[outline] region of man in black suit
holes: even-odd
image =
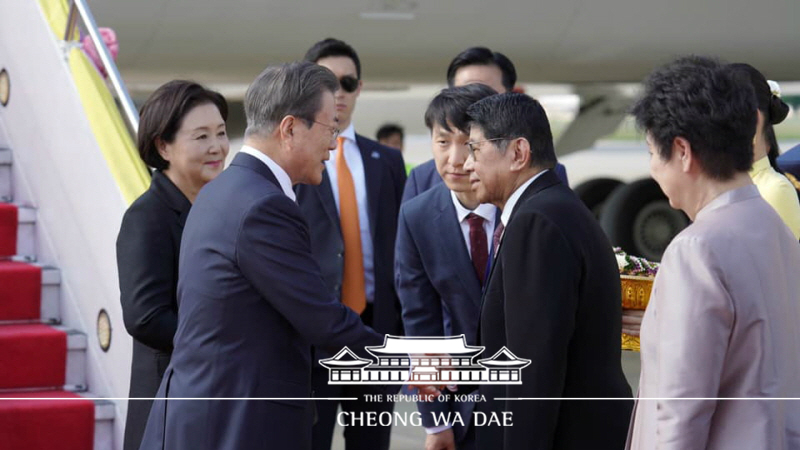
[[[249,87],[244,102],[248,125],[243,148],[226,170],[201,190],[186,220],[180,252],[178,291],[178,322],[173,354],[157,396],[150,414],[141,450],[311,449],[312,408],[310,383],[313,344],[337,351],[345,346],[362,353],[365,345],[381,345],[384,337],[364,326],[359,317],[330,294],[311,252],[308,227],[294,199],[293,183],[319,184],[338,133],[334,95],[339,83],[330,71],[312,63],[302,62],[266,68]],[[177,398],[268,398],[264,400],[181,400]]]
[[[618,268],[610,244],[589,210],[553,172],[555,157],[549,123],[540,103],[523,94],[507,93],[485,98],[469,107],[470,126],[470,155],[465,166],[473,189],[481,203],[492,203],[502,210],[498,250],[482,302],[479,330],[480,345],[485,346],[484,354],[493,355],[505,346],[518,357],[531,360],[531,364],[521,371],[521,384],[511,385],[490,384],[480,387],[488,402],[477,404],[484,413],[507,411],[513,413],[513,427],[477,427],[477,448],[594,450],[624,448],[632,404],[630,400],[583,401],[567,400],[494,400],[498,398],[631,398],[631,391],[624,377],[620,363],[621,301]]]
[[[517,80],[516,70],[512,62],[503,54],[499,52],[494,52],[485,47],[471,47],[458,54],[450,63],[447,70],[447,79],[448,87],[453,87],[476,83],[487,85],[499,93],[511,92],[514,88]],[[437,170],[433,158],[411,170],[403,194],[402,202],[404,202],[441,183],[442,179]],[[566,169],[561,163],[556,163],[555,171],[564,184],[568,184]]]
[[[402,155],[398,150],[389,148],[356,133],[352,121],[352,114],[362,86],[360,61],[354,49],[343,41],[329,38],[315,44],[308,50],[305,59],[330,69],[338,79],[340,89],[336,93],[335,102],[341,130],[335,151],[331,153],[331,160],[326,162],[320,186],[298,186],[297,191],[298,204],[309,226],[312,252],[320,267],[329,292],[360,314],[362,321],[380,333],[402,335],[399,301],[394,288],[393,277],[394,249],[397,225],[397,217],[406,176]],[[357,413],[363,411],[392,412],[392,402],[366,402],[363,395],[371,392],[367,387],[356,385],[328,385],[328,370],[316,363],[313,372],[313,385],[316,397],[358,397],[358,401],[345,401],[341,403],[343,410]],[[344,431],[348,449],[389,449],[391,426],[350,426]],[[317,405],[318,420],[314,427],[313,444],[315,450],[329,450],[336,419],[337,402],[319,401]],[[316,360],[334,356],[323,349],[317,349]]]

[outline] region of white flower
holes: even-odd
[[[771,80],[767,80],[771,93],[775,96],[779,98],[781,97],[781,89],[779,84],[775,81]]]
[[[627,257],[623,254],[615,254],[616,260],[617,260],[618,268],[621,271],[625,269],[628,265]]]

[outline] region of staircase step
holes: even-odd
[[[73,393],[56,390],[19,393],[0,394],[0,435],[3,439],[2,447],[10,449],[43,450],[55,449],[66,450],[91,450],[95,448],[113,448],[111,447],[94,447],[96,418],[96,410],[94,402],[83,398]]]
[[[41,324],[28,324],[10,325],[0,325],[0,368],[0,389],[38,388],[45,387],[60,387],[65,384],[67,348],[67,333],[49,326]]]
[[[0,320],[7,321],[23,321],[40,320],[42,316],[41,306],[42,302],[42,289],[43,283],[42,268],[38,266],[14,261],[0,261]],[[48,274],[48,278],[52,278],[52,275]],[[52,315],[52,310],[47,312]]]
[[[41,275],[41,281],[42,285],[41,290],[41,314],[40,318],[42,322],[52,324],[61,324],[61,273],[59,269],[49,266],[42,266]]]
[[[40,266],[37,264],[32,264],[41,268],[41,297],[40,316],[32,319],[28,318],[24,319],[19,318],[13,319],[5,319],[0,313],[0,325],[9,324],[42,323],[53,325],[57,325],[61,323],[60,292],[61,274],[59,269],[49,266]],[[2,309],[3,301],[2,303],[3,293],[2,282],[0,282],[0,309]],[[12,258],[12,261],[31,265],[23,259]],[[2,266],[3,261],[0,261],[0,269]],[[2,275],[0,275],[0,280],[2,279]]]
[[[94,400],[95,406],[94,449],[110,449],[114,448],[114,442],[113,438],[114,428],[114,422],[116,411],[114,403],[108,400]],[[82,396],[90,398],[98,398],[95,395],[86,393]]]
[[[19,225],[19,214],[18,209],[15,205],[8,203],[0,203],[0,258],[12,256],[17,254],[17,237]]]
[[[36,261],[36,209],[29,206],[18,206],[18,218],[17,241],[17,248],[16,255],[23,257],[28,261]]]
[[[12,155],[9,149],[0,147],[0,202],[11,202],[13,197],[12,192],[12,170],[11,166],[12,162]]]
[[[74,392],[85,392],[87,389],[87,377],[86,373],[87,369],[86,351],[88,342],[87,336],[83,333],[75,330],[64,330],[67,335],[67,355],[65,373],[65,382],[64,389]]]

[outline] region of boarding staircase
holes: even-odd
[[[42,450],[49,449],[72,450],[113,449],[113,425],[115,409],[113,404],[92,394],[87,381],[87,334],[64,325],[61,318],[61,272],[48,261],[37,260],[37,209],[32,205],[14,204],[13,153],[0,134],[0,448],[12,450]]]

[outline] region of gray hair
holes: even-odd
[[[313,125],[313,121],[321,106],[321,99],[324,91],[335,92],[339,85],[335,75],[328,69],[308,61],[300,61],[266,67],[264,71],[260,73],[247,89],[244,100],[244,106],[247,122],[245,137],[255,134],[266,136],[288,115],[303,119],[309,127]]]

